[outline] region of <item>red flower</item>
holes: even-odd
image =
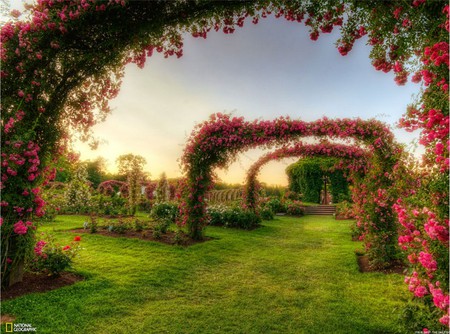
[[[74,241],[81,241],[81,237],[79,236],[75,236]]]
[[[65,245],[67,246],[63,247],[64,252],[65,250],[69,250],[71,247],[69,245]]]

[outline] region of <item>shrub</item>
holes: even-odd
[[[207,212],[209,219],[209,224],[215,226],[220,226],[225,225],[226,219],[225,220],[226,217],[225,212],[230,209],[224,205],[220,204],[216,205],[212,205],[207,207]]]
[[[44,238],[47,240],[41,240],[36,243],[34,250],[34,256],[32,260],[29,264],[30,271],[47,273],[54,276],[59,276],[61,273],[72,265],[73,259],[78,253],[81,248],[79,244],[81,238],[77,235],[69,245],[62,246],[55,242],[54,237],[48,235]]]
[[[113,223],[109,224],[108,229],[110,232],[113,232],[121,234],[125,233],[127,231],[132,229],[131,223],[129,221],[120,219],[116,222],[111,222]]]
[[[171,223],[171,221],[167,219],[161,219],[163,220],[159,220],[157,224],[154,228],[154,231],[158,231],[161,234],[166,234],[169,227]]]
[[[353,204],[348,201],[342,201],[336,205],[336,217],[347,219],[351,219],[355,218],[355,212],[354,214]]]
[[[287,211],[286,209],[287,214],[297,216],[302,216],[304,215],[304,211],[303,204],[301,201],[293,201],[287,203]]]
[[[286,213],[287,209],[285,203],[283,202],[278,198],[270,198],[265,204],[265,206],[267,206],[275,213]]]
[[[146,226],[145,222],[140,221],[139,219],[135,219],[134,222],[134,228],[136,232],[142,232]]]
[[[160,239],[161,238],[161,234],[162,234],[160,230],[158,229],[154,229],[153,233],[153,237],[156,239]]]
[[[91,234],[96,233],[98,229],[98,222],[96,217],[92,216],[90,218],[90,223],[86,226],[88,226]]]
[[[42,193],[42,197],[46,204],[45,209],[45,214],[39,218],[42,221],[49,222],[54,220],[58,213],[64,213],[65,205],[64,193],[64,189],[54,188],[44,188]]]
[[[150,213],[151,211],[152,205],[152,201],[147,198],[146,197],[141,195],[141,196],[138,203],[138,207],[139,211],[147,212]]]
[[[68,186],[64,194],[65,206],[69,213],[75,213],[80,214],[87,213],[91,212],[92,208],[90,188],[87,178],[88,175],[85,166],[79,165],[76,169]]]
[[[246,210],[241,210],[243,209],[237,210],[235,208],[234,215],[235,220],[230,220],[226,226],[226,227],[230,227],[244,229],[248,230],[259,226],[261,222],[261,217],[252,211]]]
[[[165,202],[161,203],[156,203],[153,207],[151,211],[151,217],[155,219],[156,220],[167,220],[171,222],[171,223],[175,223],[178,217],[179,213],[179,208],[177,203],[171,202]]]
[[[254,212],[237,207],[231,208],[221,205],[207,207],[207,211],[210,225],[244,229],[251,229],[256,227],[260,225],[261,221],[261,217]]]
[[[263,221],[264,220],[273,220],[274,218],[274,213],[271,209],[270,207],[264,207],[260,209],[259,213]]]
[[[91,197],[93,208],[97,214],[104,215],[116,215],[124,213],[124,209],[126,208],[126,204],[127,202],[125,198],[116,195],[112,196],[103,195],[99,194]]]
[[[177,229],[175,233],[174,239],[174,243],[177,245],[181,245],[185,240],[185,235],[181,229]]]
[[[288,190],[284,193],[283,199],[284,198],[286,200],[291,200],[295,201],[303,199],[302,198],[302,194],[299,193],[294,191]]]

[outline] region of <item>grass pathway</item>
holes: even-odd
[[[242,231],[210,227],[206,234],[216,239],[186,248],[133,239],[111,238],[89,234],[82,236],[84,248],[74,267],[88,279],[73,286],[42,294],[29,295],[2,304],[2,313],[17,315],[17,322],[30,323],[42,333],[229,333],[400,333],[396,320],[408,297],[402,276],[397,274],[359,273],[354,252],[361,244],[350,241],[349,221],[335,221],[331,217],[308,216],[300,218],[281,217],[254,231]],[[58,239],[68,241],[74,236],[63,230],[82,226],[83,217],[61,215],[56,222],[43,227],[44,230],[57,230]]]

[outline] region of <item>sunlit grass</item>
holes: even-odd
[[[85,281],[51,292],[26,296],[2,304],[2,312],[16,316],[16,322],[31,323],[41,333],[391,333],[401,332],[397,322],[397,317],[407,298],[403,277],[397,274],[359,273],[354,252],[361,244],[350,241],[349,221],[335,221],[331,217],[307,216],[300,218],[281,217],[254,231],[243,231],[209,227],[205,233],[215,239],[186,248],[135,239],[111,238],[86,233],[82,238],[83,251],[75,264],[75,269],[87,277]],[[54,230],[61,242],[73,240],[73,234],[64,230],[82,226],[85,216],[61,216],[53,223],[46,224],[43,230]]]

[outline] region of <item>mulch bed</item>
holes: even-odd
[[[47,274],[41,273],[39,274],[26,272],[24,275],[23,281],[15,284],[10,287],[1,290],[1,301],[8,300],[21,296],[32,293],[41,292],[45,292],[49,291],[73,284],[84,279],[82,276],[77,275],[73,273],[64,272],[59,276],[48,276]]]
[[[93,234],[96,234],[111,237],[118,237],[133,238],[150,241],[154,241],[163,243],[171,245],[175,245],[188,246],[214,239],[210,237],[205,237],[201,240],[195,240],[191,238],[186,234],[182,234],[182,240],[177,242],[175,237],[176,233],[173,231],[168,231],[164,234],[161,234],[160,238],[155,238],[153,234],[153,230],[145,230],[141,232],[138,232],[131,230],[124,231],[124,233],[111,232],[107,230],[101,229],[97,229],[99,230]],[[81,234],[90,233],[89,231],[82,228],[70,230],[70,232]]]
[[[366,255],[357,255],[357,260],[359,268],[359,271],[363,273],[368,272],[381,272],[387,274],[395,273],[400,274],[404,274],[405,267],[403,264],[399,263],[395,263],[389,267],[384,269],[378,269],[374,268],[370,265],[368,256]]]

